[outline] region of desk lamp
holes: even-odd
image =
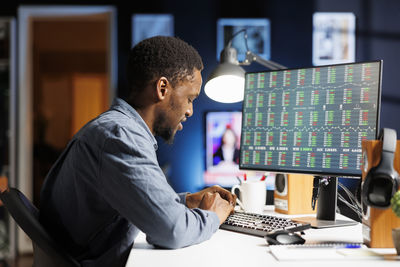
[[[242,101],[244,94],[244,81],[245,71],[240,65],[249,65],[254,61],[272,70],[283,69],[287,68],[273,61],[264,59],[249,50],[247,40],[247,34],[246,29],[243,29],[234,34],[225,48],[221,51],[220,58],[220,62],[208,78],[205,87],[205,92],[207,96],[216,101],[224,103],[232,103]],[[242,62],[237,61],[237,50],[231,46],[233,38],[244,31],[245,44],[246,46],[246,59]]]

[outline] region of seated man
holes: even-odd
[[[201,58],[194,48],[178,38],[170,37],[154,37],[138,43],[131,51],[127,71],[131,95],[124,100],[117,98],[110,109],[85,125],[72,139],[47,176],[41,192],[40,220],[53,236],[84,266],[124,266],[139,230],[145,233],[149,243],[166,248],[180,248],[201,242],[210,238],[220,225],[233,210],[236,198],[227,191],[217,186],[212,187],[193,194],[176,194],[170,186],[158,164],[156,155],[157,143],[154,136],[159,136],[171,143],[176,132],[183,129],[182,123],[193,114],[193,102],[200,92],[202,83],[201,72],[203,66]]]

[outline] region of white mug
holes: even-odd
[[[266,199],[266,181],[243,181],[240,185],[236,185],[232,187],[231,191],[233,195],[236,188],[240,191],[240,201],[237,197],[237,202],[244,211],[248,213],[257,213],[262,214],[265,205]]]

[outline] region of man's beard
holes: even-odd
[[[165,113],[160,113],[156,118],[153,125],[154,132],[156,136],[159,136],[165,140],[168,144],[172,144],[173,143],[176,132],[176,130],[175,130],[170,127],[166,125],[165,125],[167,121],[167,115],[166,117]]]

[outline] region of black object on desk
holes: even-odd
[[[297,244],[297,245],[306,243],[304,238],[303,238],[298,234],[284,230],[279,230],[272,233],[266,235],[265,238],[268,244],[271,245],[292,245]]]
[[[281,230],[286,230],[290,232],[294,232],[301,231],[311,228],[311,226],[309,223],[305,223],[297,222],[287,218],[279,217],[275,216],[240,212],[236,212],[229,216],[226,220],[220,227],[220,229],[230,230],[231,231],[263,237],[276,231]]]

